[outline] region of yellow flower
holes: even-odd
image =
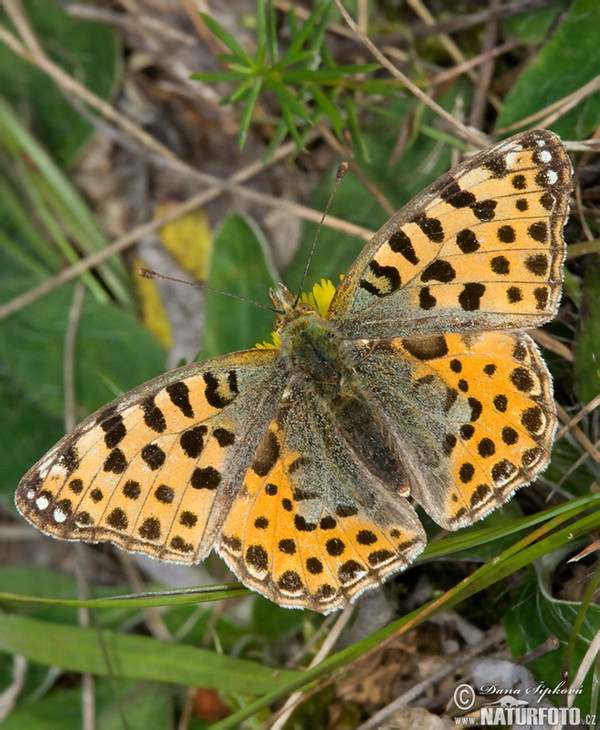
[[[327,313],[336,288],[330,280],[321,279],[321,281],[315,284],[311,292],[301,294],[300,301],[307,303],[321,316],[325,317]]]
[[[273,341],[271,342],[264,341],[259,343],[256,343],[254,347],[257,349],[275,349],[279,348],[280,344],[280,339],[278,334],[274,330],[271,335]]]

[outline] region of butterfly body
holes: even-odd
[[[245,351],[186,366],[140,386],[82,422],[28,472],[19,485],[16,500],[22,514],[44,532],[67,540],[111,541],[124,548],[183,563],[196,563],[215,547],[244,583],[284,606],[307,607],[324,613],[340,607],[410,564],[427,543],[415,506],[420,505],[441,527],[454,530],[473,523],[510,498],[517,488],[531,481],[548,463],[556,421],[550,376],[535,344],[522,329],[543,323],[555,315],[560,295],[564,249],[561,231],[567,216],[571,169],[566,150],[554,134],[541,130],[526,132],[480,153],[443,177],[390,219],[365,247],[340,284],[324,314],[298,301],[282,284],[270,294],[277,312],[278,347]]]
[[[309,402],[314,410],[324,414],[336,425],[338,440],[345,443],[346,448],[378,484],[380,489],[407,495],[408,491],[406,484],[399,441],[390,434],[378,404],[371,401],[368,383],[362,382],[357,371],[358,362],[368,355],[369,341],[365,341],[360,349],[355,348],[352,342],[346,342],[331,321],[319,317],[314,310],[302,312],[279,331],[281,357],[290,376],[288,391],[294,399]]]

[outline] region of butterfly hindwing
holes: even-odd
[[[425,534],[414,510],[405,498],[382,485],[365,469],[350,442],[340,430],[336,416],[309,393],[293,386],[288,388],[276,417],[269,426],[256,458],[247,472],[222,529],[219,550],[243,582],[272,597],[282,606],[308,606],[319,611],[329,611],[346,604],[364,589],[382,581],[385,576],[406,567],[425,547]]]
[[[507,500],[517,488],[531,481],[548,463],[556,424],[550,377],[534,341],[524,333],[487,332],[469,335],[456,334],[415,336],[362,344],[356,354],[357,376],[377,404],[373,407],[387,412],[389,433],[400,443],[405,460],[411,464],[410,494],[441,527],[451,530],[473,523]]]

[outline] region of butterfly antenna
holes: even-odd
[[[296,303],[299,301],[314,253],[321,229],[331,206],[333,199],[338,187],[350,167],[347,162],[343,161],[338,167],[335,180],[330,193],[326,206],[316,230],[304,270],[302,276],[296,299]]]
[[[140,277],[152,280],[161,280],[184,284],[204,291],[208,291],[216,293],[253,305],[271,312],[277,312],[274,308],[239,295],[212,287],[202,282],[186,280],[170,276],[145,268],[140,268],[137,272]]]

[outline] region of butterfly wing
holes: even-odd
[[[547,130],[532,130],[488,148],[439,179],[389,220],[365,247],[336,291],[328,313],[347,338],[368,338],[431,333],[518,329],[542,324],[555,314],[560,296],[564,253],[562,231],[567,215],[572,169],[566,150],[557,136]]]
[[[550,376],[533,340],[525,333],[488,332],[465,335],[456,334],[416,336],[353,344],[357,376],[374,401],[376,409],[385,413],[391,439],[401,443],[401,452],[415,464],[410,477],[410,493],[439,525],[450,530],[472,524],[508,499],[518,487],[531,481],[548,463],[556,424]]]
[[[218,550],[243,582],[283,606],[308,608],[325,613],[345,605],[365,589],[377,586],[388,575],[408,566],[425,546],[425,534],[410,502],[374,481],[341,432],[335,416],[314,399],[298,381],[291,380],[276,415],[269,426],[223,525]]]
[[[21,513],[41,531],[59,538],[91,542],[110,541],[129,551],[143,552],[162,559],[186,563],[198,562],[214,545],[221,526],[266,427],[272,419],[288,377],[275,349],[259,349],[233,354],[180,368],[149,382],[128,393],[84,420],[24,476],[17,489],[16,503]]]

